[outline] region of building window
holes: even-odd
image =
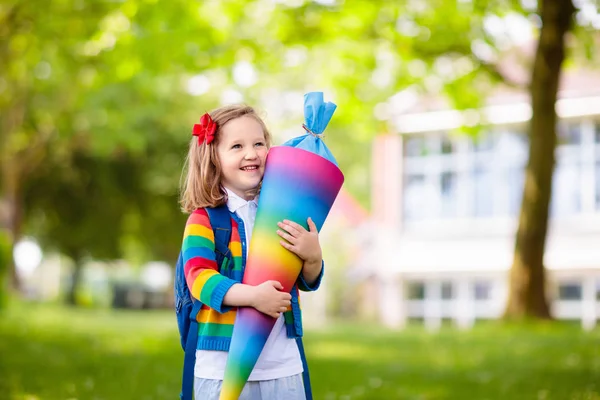
[[[553,177],[553,182],[551,204],[551,212],[553,216],[566,216],[575,214],[580,211],[581,184],[580,183],[581,176],[580,165],[577,163],[562,163],[558,162]]]
[[[495,150],[502,159],[526,158],[529,150],[529,139],[527,134],[524,130],[517,127],[515,127],[498,133],[497,145],[495,146]]]
[[[440,177],[441,193],[441,217],[455,217],[457,213],[457,174],[453,172],[443,172]]]
[[[524,190],[524,179],[525,177],[524,170],[520,168],[510,168],[506,170],[506,174],[508,181],[508,212],[510,216],[517,216],[520,211],[522,202],[522,198]]]
[[[479,281],[474,283],[474,296],[475,300],[490,300],[491,298],[492,285],[491,282],[485,281]]]
[[[424,300],[425,298],[425,286],[423,282],[412,282],[408,283],[408,299],[411,300]]]
[[[600,121],[596,121],[595,124],[595,141],[596,143],[600,143]]]
[[[560,300],[582,300],[582,288],[580,283],[560,283],[558,289],[558,296]]]
[[[500,178],[495,180],[494,185],[497,204],[494,214],[500,216],[516,216],[521,208],[521,203],[523,192],[525,172],[524,171],[528,155],[528,151],[529,141],[527,136],[520,127],[508,127],[499,134],[498,146],[495,155],[496,168],[497,174]]]
[[[558,124],[558,145],[579,145],[581,142],[581,122],[564,122]]]
[[[426,139],[422,136],[408,136],[404,143],[404,152],[406,157],[420,157],[428,155],[428,148]]]
[[[473,171],[473,185],[474,203],[473,213],[475,217],[489,217],[493,215],[493,173],[490,164],[487,162],[478,162]]]
[[[439,197],[439,192],[435,183],[427,176],[423,174],[410,174],[405,177],[404,206],[404,220],[411,221],[430,219],[436,214],[437,210],[436,204]]]
[[[404,136],[405,149],[403,190],[403,219],[408,222],[428,220],[458,218],[460,210],[465,210],[471,216],[478,218],[486,218],[494,216],[516,216],[520,210],[524,179],[524,167],[527,161],[528,139],[521,126],[512,125],[482,132],[465,151],[458,151],[451,137],[444,133]],[[470,191],[463,196],[460,190]]]
[[[596,185],[595,189],[596,207],[599,211],[600,209],[600,161],[598,161],[595,166],[595,175]]]
[[[442,282],[441,287],[441,299],[444,300],[451,300],[454,298],[453,287],[452,283],[450,282]]]
[[[441,140],[441,153],[444,154],[452,154],[453,152],[453,144],[450,138],[443,136]]]
[[[485,152],[492,151],[495,145],[496,138],[496,134],[492,131],[482,132],[475,137],[473,141],[474,147],[475,152]]]

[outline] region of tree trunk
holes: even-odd
[[[8,239],[8,244],[7,249],[8,255],[6,268],[1,273],[8,274],[8,279],[9,289],[19,292],[21,288],[21,283],[16,268],[13,255],[14,244],[19,240],[21,234],[22,218],[23,213],[20,188],[17,168],[9,169],[4,167],[2,192],[3,196],[0,200],[1,215],[0,228],[7,233]]]
[[[545,269],[543,261],[548,222],[549,207],[551,195],[557,136],[556,130],[557,118],[555,109],[561,68],[565,53],[565,37],[571,26],[573,14],[575,10],[571,0],[541,0],[539,4],[542,26],[533,68],[530,88],[532,109],[532,116],[529,135],[530,139],[529,159],[525,174],[525,183],[515,247],[513,263],[510,273],[510,286],[508,303],[505,312],[505,319],[519,319],[528,317],[551,318],[545,288]]]
[[[8,233],[0,228],[0,311],[5,308],[7,296],[8,289],[7,280],[7,272],[12,258],[10,241]]]
[[[8,267],[10,272],[10,286],[13,291],[18,292],[22,289],[21,281],[18,273],[13,255],[14,246],[20,238],[21,233],[22,211],[22,207],[17,195],[14,197],[10,200],[12,208],[11,221],[10,219],[11,227],[10,232],[12,237],[11,237],[10,255]]]
[[[79,254],[71,255],[73,263],[73,269],[71,275],[71,283],[67,292],[65,300],[68,305],[77,306],[77,293],[80,285],[82,274],[82,263],[83,257]]]

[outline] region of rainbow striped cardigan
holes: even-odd
[[[202,306],[197,318],[199,328],[197,349],[228,351],[230,344],[237,308],[224,306],[223,299],[230,287],[242,281],[246,260],[246,241],[243,221],[235,214],[230,212],[232,220],[232,230],[229,246],[232,256],[231,261],[225,260],[221,266],[216,265],[214,235],[206,209],[197,209],[188,218],[183,236],[182,253],[186,281],[193,297],[201,302]],[[301,311],[299,304],[299,289],[305,291],[313,291],[318,289],[324,272],[324,267],[316,282],[309,286],[301,274],[291,293],[291,305],[284,314],[287,334],[290,339],[303,336]]]

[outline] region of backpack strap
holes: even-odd
[[[300,355],[303,367],[303,382],[306,400],[313,400],[312,391],[310,380],[310,378],[307,361],[303,344],[302,337],[297,337],[296,340]]]
[[[231,259],[231,253],[229,248],[229,244],[231,236],[231,232],[232,228],[231,223],[231,216],[225,204],[214,208],[206,208],[214,234],[215,242],[215,252],[217,264],[217,267],[220,268],[224,259],[226,258]]]
[[[193,390],[195,359],[198,337],[198,326],[197,317],[202,305],[200,301],[193,299],[193,308],[189,315],[190,323],[185,349],[182,383],[182,389],[180,395],[180,400],[193,400]],[[231,222],[231,216],[225,204],[214,208],[206,208],[215,239],[215,255],[217,266],[221,267],[225,259],[231,260],[231,253],[229,247],[232,227]]]
[[[190,318],[190,322],[185,349],[183,370],[182,383],[182,387],[180,395],[180,400],[193,400],[193,395],[194,371],[196,356],[195,358],[198,338],[198,330],[199,328],[196,316],[197,316],[201,308],[202,304],[200,301],[194,301],[192,310],[189,317]]]

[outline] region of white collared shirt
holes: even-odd
[[[296,341],[287,337],[284,317],[282,313],[277,320],[268,338],[256,364],[249,377],[249,381],[271,380],[295,375],[303,372],[303,367]],[[223,351],[203,350],[197,350],[194,374],[196,378],[223,380],[228,353]],[[246,237],[246,258],[247,256],[257,210],[258,196],[248,202],[225,187],[228,197],[227,206],[230,212],[234,213],[243,221]]]
[[[257,210],[258,196],[256,196],[253,200],[247,201],[240,197],[229,189],[225,188],[228,197],[227,206],[230,212],[234,213],[241,218],[244,224],[246,241],[246,252],[245,256],[247,257],[253,229]]]

